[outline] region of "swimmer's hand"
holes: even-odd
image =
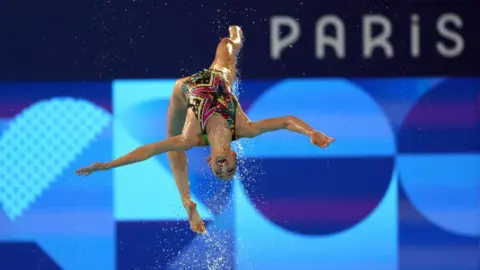
[[[328,136],[321,132],[316,131],[311,134],[310,139],[311,143],[314,145],[320,146],[320,147],[324,148],[328,147],[330,143],[334,141],[335,139]]]
[[[98,162],[100,163],[95,163],[87,167],[80,169],[76,171],[76,174],[80,176],[88,176],[93,173],[97,171],[107,170],[111,168],[109,164],[108,163]]]

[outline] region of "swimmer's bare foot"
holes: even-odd
[[[186,199],[183,201],[184,205],[184,206],[187,211],[191,230],[197,233],[203,234],[207,233],[207,230],[196,209],[196,203],[194,202],[190,199]]]
[[[335,139],[328,136],[321,132],[314,132],[310,137],[311,143],[314,145],[321,146],[319,147],[325,148],[329,146]]]

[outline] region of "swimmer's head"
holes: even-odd
[[[213,155],[207,158],[207,161],[214,175],[218,178],[222,180],[229,180],[233,177],[237,170],[237,154],[231,150],[227,152]]]

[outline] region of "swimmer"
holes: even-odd
[[[253,138],[265,133],[284,129],[302,134],[309,138],[312,144],[324,148],[328,146],[334,139],[316,130],[300,119],[294,116],[286,116],[251,122],[242,109],[236,97],[232,91],[232,86],[236,78],[236,72],[237,56],[243,45],[243,33],[240,27],[232,25],[229,29],[229,37],[221,39],[217,47],[215,59],[209,68],[187,77],[177,80],[174,86],[167,113],[167,139],[139,147],[131,152],[110,162],[95,163],[91,166],[80,169],[75,172],[79,175],[87,176],[97,171],[107,170],[143,161],[160,154],[167,153],[171,169],[183,204],[187,212],[191,230],[197,233],[207,233],[206,228],[196,209],[196,205],[190,197],[186,151],[196,146],[210,146],[211,153],[207,161],[214,175],[218,178],[224,180],[232,179],[237,170],[237,154],[231,149],[231,142],[241,138]]]

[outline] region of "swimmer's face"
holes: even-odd
[[[234,152],[227,152],[229,153],[215,155],[214,157],[209,157],[207,160],[211,168],[214,175],[218,178],[222,180],[228,180],[232,178],[236,172],[237,168],[237,154]]]

